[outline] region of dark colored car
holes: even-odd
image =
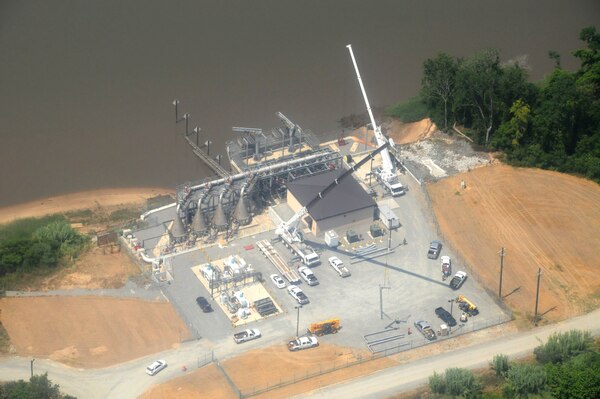
[[[441,251],[442,246],[441,242],[437,241],[431,241],[427,256],[430,259],[437,259]]]
[[[441,307],[439,307],[435,309],[435,314],[446,324],[450,327],[456,326],[458,324],[457,323],[455,319],[448,311]]]
[[[204,313],[212,312],[213,310],[206,298],[202,297],[198,297],[196,300],[197,303],[200,307]]]

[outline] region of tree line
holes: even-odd
[[[54,215],[42,218],[30,218],[18,220],[0,227],[0,279],[6,282],[8,277],[55,267],[65,260],[72,260],[82,252],[89,241],[88,237],[80,234],[72,229],[68,221],[61,215]]]
[[[469,369],[451,368],[440,374],[434,373],[429,379],[429,389],[435,394],[445,397],[478,398],[559,398],[588,399],[600,398],[600,340],[594,340],[588,331],[573,330],[563,333],[556,333],[550,336],[547,342],[534,349],[535,362],[510,362],[506,355],[495,355],[489,366],[495,375],[495,379],[484,381],[483,376],[475,376]]]
[[[600,35],[593,26],[582,29],[579,37],[585,45],[572,53],[580,62],[580,66],[574,73],[561,68],[560,55],[553,51],[548,54],[555,63],[553,71],[540,82],[532,83],[528,81],[528,70],[523,58],[502,63],[497,49],[487,49],[465,58],[456,57],[443,53],[425,61],[423,67],[423,77],[420,95],[406,103],[393,106],[386,111],[388,115],[397,116],[407,122],[428,116],[444,131],[450,131],[457,125],[478,144],[490,150],[501,150],[505,155],[505,162],[519,166],[531,166],[578,174],[600,182]]]

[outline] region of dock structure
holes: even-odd
[[[299,276],[296,271],[289,267],[287,263],[272,245],[269,241],[265,240],[257,241],[257,245],[261,251],[271,262],[283,276],[291,283],[296,283],[300,281]]]
[[[192,141],[189,136],[186,135],[185,138],[189,144],[192,148],[193,153],[199,157],[211,170],[221,178],[225,178],[229,176],[229,172],[224,168],[216,161],[205,152]]]

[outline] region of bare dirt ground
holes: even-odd
[[[0,299],[0,312],[3,324],[6,329],[17,352],[20,356],[49,358],[68,365],[88,368],[104,367],[151,354],[177,346],[180,340],[190,337],[187,328],[169,303],[101,297],[9,297]]]
[[[408,144],[423,140],[431,136],[437,129],[437,127],[429,117],[418,122],[410,123],[404,123],[396,119],[390,119],[382,124],[382,128],[386,133],[388,137],[392,139],[397,144]]]
[[[130,277],[140,275],[140,268],[123,252],[118,252],[114,246],[111,254],[111,247],[101,248],[95,247],[84,254],[71,266],[61,269],[56,273],[43,279],[34,285],[30,286],[27,290],[32,291],[64,290],[80,288],[91,289],[102,289],[119,288],[123,287]]]
[[[368,352],[324,344],[317,348],[290,353],[284,344],[268,348],[250,351],[221,363],[223,367],[239,389],[245,394],[277,383],[303,377],[307,374],[315,373],[354,361],[362,356],[369,356]],[[146,399],[153,398],[218,398],[233,399],[237,397],[222,375],[216,377],[214,366],[207,366],[182,377],[156,387],[144,394],[142,398]],[[324,386],[370,373],[397,364],[393,359],[383,358],[345,368],[256,396],[261,399],[285,398]],[[223,382],[216,385],[210,380],[215,378]]]
[[[331,345],[321,345],[320,348],[291,353],[281,344],[280,346],[251,351],[221,363],[236,385],[245,393],[284,381],[301,377],[307,373],[314,373],[355,360],[363,356],[370,356],[370,353],[350,348],[344,348]],[[372,373],[392,366],[427,357],[455,348],[477,344],[484,340],[490,340],[508,333],[517,331],[517,323],[507,323],[460,336],[452,340],[445,340],[386,358],[382,358],[345,368],[258,395],[255,398],[268,399],[285,398],[314,390],[318,388]],[[164,384],[155,387],[143,395],[143,399],[158,398],[180,398],[190,399],[213,398],[235,399],[236,395],[222,375],[214,366],[207,366]]]
[[[410,123],[404,123],[396,119],[391,119],[391,118],[384,121],[381,126],[383,132],[397,144],[409,144],[423,140],[431,136],[437,130],[437,126],[428,118],[422,120],[418,122]],[[372,129],[367,132],[366,126],[352,131],[348,135],[355,137],[357,142],[364,143],[366,137],[367,143],[374,144],[375,142],[374,133]]]
[[[181,377],[172,380],[165,384],[157,385],[139,397],[141,399],[163,399],[167,398],[178,399],[193,399],[197,398],[226,399],[236,399],[237,397],[234,390],[229,386],[226,379],[217,367],[211,364],[204,367],[193,372],[190,372]]]
[[[9,222],[16,219],[30,217],[39,217],[50,214],[59,213],[82,209],[93,209],[99,207],[114,207],[132,204],[143,204],[146,199],[159,195],[173,194],[173,190],[161,188],[121,188],[117,189],[106,189],[82,192],[46,198],[26,203],[0,208],[0,224]]]
[[[503,287],[502,293],[509,306],[519,314],[530,317],[534,312],[538,267],[542,269],[539,303],[539,311],[545,321],[559,320],[600,306],[600,264],[597,259],[600,245],[600,187],[596,183],[569,175],[535,169],[515,168],[498,164],[450,177],[427,186],[441,231],[446,241],[462,255],[474,274],[493,292],[498,292],[499,278],[499,252],[501,247],[505,247]],[[461,189],[461,181],[466,182],[466,189]]]

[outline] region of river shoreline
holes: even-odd
[[[40,217],[46,215],[82,209],[95,209],[101,207],[115,207],[120,206],[142,204],[149,198],[161,195],[173,195],[175,190],[156,187],[133,187],[131,188],[124,188],[102,189],[85,191],[50,197],[4,207],[0,207],[0,224],[7,223],[19,219],[30,217]]]

